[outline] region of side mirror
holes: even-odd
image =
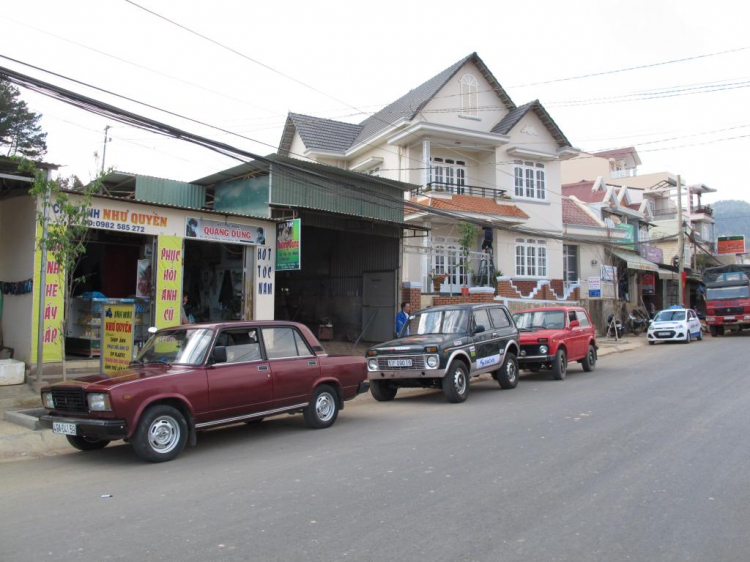
[[[216,346],[213,350],[212,356],[214,364],[221,363],[227,363],[227,352],[225,346]]]
[[[486,330],[485,326],[481,325],[477,325],[474,329],[473,333],[476,334],[484,332]]]
[[[572,329],[573,328],[578,327],[580,326],[580,322],[577,320],[572,320],[574,321],[570,321],[569,327]]]

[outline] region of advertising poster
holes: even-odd
[[[293,270],[301,270],[301,219],[293,219],[277,224],[277,238],[276,271]]]
[[[143,260],[138,260],[137,265],[137,274],[136,297],[141,298],[150,298],[151,294],[152,276],[152,268],[150,259],[145,259]]]
[[[615,276],[615,266],[601,266],[601,281],[606,282],[614,282]]]
[[[261,227],[216,221],[196,217],[186,217],[185,237],[190,238],[241,244],[257,245],[261,246],[266,244],[265,228]]]
[[[647,295],[654,295],[655,293],[656,281],[654,273],[641,273],[642,294]]]
[[[43,311],[44,315],[42,330],[43,330],[43,363],[62,362],[62,342],[61,333],[64,316],[64,274],[52,253],[47,251],[45,278]],[[37,239],[34,262],[32,337],[32,361],[36,364],[39,321],[39,307],[40,273],[42,258],[42,252],[39,248],[39,239]]]
[[[133,359],[134,304],[106,304],[102,309],[101,350],[101,373],[114,373],[126,369]]]
[[[723,255],[737,255],[746,253],[745,244],[745,237],[741,235],[737,236],[722,236],[717,238],[717,253]]]
[[[601,298],[601,277],[588,277],[589,298]]]
[[[182,237],[166,236],[158,236],[157,264],[155,325],[158,329],[179,325],[181,318],[181,300],[183,269],[183,241]]]

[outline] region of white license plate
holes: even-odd
[[[664,332],[657,332],[657,335],[660,336],[669,336],[670,334],[670,332],[662,331]]]
[[[388,367],[411,367],[413,364],[411,359],[398,359],[396,360],[388,360],[387,363]]]
[[[53,422],[53,432],[56,433],[68,435],[73,435],[73,436],[77,435],[76,425],[71,423]]]
[[[732,321],[736,319],[736,317],[734,316],[727,316],[723,318],[728,321]]]

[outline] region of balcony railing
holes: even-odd
[[[610,176],[613,179],[617,178],[634,177],[637,175],[637,169],[633,168],[631,169],[615,170],[611,171]]]
[[[432,182],[411,191],[412,196],[423,195],[433,193],[445,193],[457,195],[466,195],[479,197],[506,198],[506,190],[496,188],[479,186],[465,185],[459,185],[454,183],[436,182]]]
[[[714,210],[710,205],[699,205],[693,209],[693,213],[701,213],[705,214],[709,216],[713,216]]]

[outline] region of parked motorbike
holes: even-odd
[[[647,330],[650,320],[647,314],[639,309],[635,309],[629,313],[629,317],[625,327],[625,330],[637,336],[642,331]]]
[[[619,319],[615,319],[615,314],[610,314],[607,319],[607,330],[606,328],[607,337],[614,338],[616,337],[617,339],[622,338],[623,332],[623,327],[622,323]]]

